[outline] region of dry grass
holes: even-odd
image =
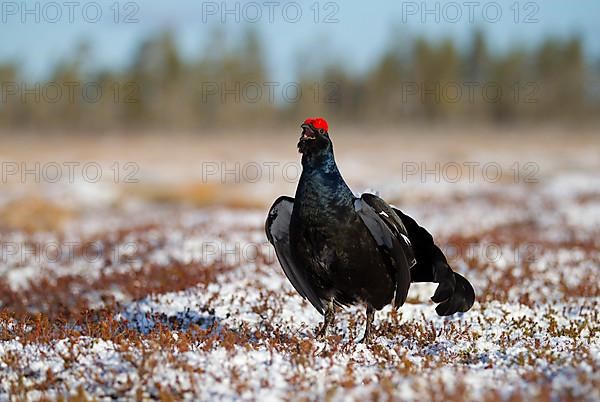
[[[191,205],[197,207],[201,207],[220,206],[232,208],[255,208],[263,206],[263,200],[253,198],[246,195],[244,186],[236,186],[228,183],[212,182],[188,182],[177,186],[162,184],[156,184],[147,186],[141,185],[130,185],[125,191],[128,196],[132,196],[148,202],[158,203]]]
[[[21,230],[29,233],[53,231],[61,231],[67,223],[76,216],[75,212],[56,203],[40,197],[31,196],[33,197],[24,197],[10,202],[0,208],[0,227],[9,230]]]

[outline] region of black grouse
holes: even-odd
[[[405,302],[411,282],[434,282],[439,284],[431,300],[439,305],[435,308],[438,314],[444,316],[467,311],[472,307],[475,297],[473,287],[464,277],[452,271],[443,253],[434,243],[432,236],[411,218],[373,194],[364,194],[357,198],[342,178],[335,161],[327,122],[321,118],[309,118],[301,126],[303,131],[298,143],[303,169],[294,199],[286,196],[279,197],[270,209],[266,223],[266,234],[287,277],[300,295],[307,299],[325,318],[317,334],[319,338],[324,337],[328,326],[333,322],[335,306],[365,303],[367,320],[363,342],[370,342],[374,312],[391,303],[396,309]]]

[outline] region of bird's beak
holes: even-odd
[[[310,125],[306,124],[302,124],[301,127],[303,129],[302,134],[300,138],[300,140],[314,140],[316,137],[316,133],[315,131]]]

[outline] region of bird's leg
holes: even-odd
[[[362,340],[359,342],[367,344],[371,342],[372,338],[372,334],[371,329],[374,319],[374,317],[375,311],[371,305],[367,305],[366,316],[366,326],[364,336]]]
[[[329,299],[324,316],[324,320],[322,325],[317,333],[317,339],[322,339],[325,337],[327,328],[334,322],[334,299],[333,297]]]

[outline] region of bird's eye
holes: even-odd
[[[319,133],[322,134],[324,133],[324,131],[321,127],[321,129],[319,129]]]

